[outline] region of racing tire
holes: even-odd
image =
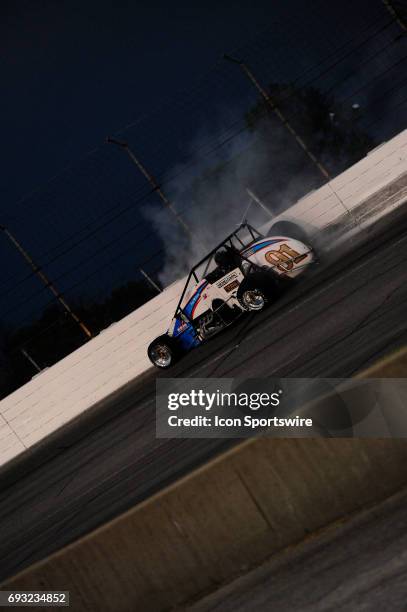
[[[289,221],[280,221],[273,225],[272,225],[268,232],[268,236],[277,236],[281,235],[289,237],[300,241],[304,243],[304,244],[308,244],[310,240],[307,231],[299,225],[293,222]]]
[[[272,289],[270,280],[266,274],[253,274],[252,276],[245,279],[240,286],[237,293],[237,299],[244,310],[258,312],[264,309],[271,299]]]
[[[240,303],[244,310],[257,312],[263,310],[268,302],[267,298],[261,289],[247,287],[241,294],[238,298]]]
[[[173,365],[179,356],[179,351],[176,350],[175,344],[171,337],[165,334],[153,340],[149,346],[147,351],[149,359],[154,366],[160,369],[168,369]]]

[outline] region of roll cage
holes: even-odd
[[[216,252],[223,247],[230,247],[242,261],[247,260],[241,253],[242,250],[247,248],[265,236],[245,221],[236,230],[230,234],[220,243],[215,247],[200,261],[191,269],[188,276],[183,290],[175,311],[174,317],[178,317],[187,322],[192,323],[192,319],[187,315],[181,307],[181,305],[193,279],[195,287],[208,273]],[[251,266],[257,267],[251,261]],[[198,270],[203,267],[202,271]]]

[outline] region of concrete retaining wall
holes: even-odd
[[[284,547],[300,540],[309,533],[367,504],[384,498],[407,482],[407,442],[395,440],[297,439],[262,439],[247,443],[126,514],[126,515],[2,585],[2,589],[70,590],[73,610],[146,611],[150,612],[169,609],[218,586]]]

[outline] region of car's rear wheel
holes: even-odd
[[[166,335],[163,335],[153,341],[148,348],[148,356],[153,365],[161,369],[166,369],[172,366],[176,358],[176,352],[170,337]]]

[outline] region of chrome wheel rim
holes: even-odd
[[[262,293],[256,289],[251,290],[244,291],[243,298],[243,302],[247,309],[252,310],[260,310],[264,307],[265,303],[265,299]]]
[[[159,367],[167,367],[170,365],[172,357],[170,349],[164,344],[157,344],[152,348],[151,352],[151,356],[155,364]]]

